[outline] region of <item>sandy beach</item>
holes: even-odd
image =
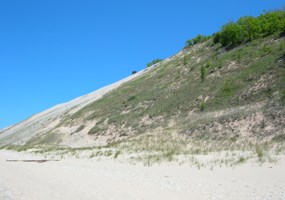
[[[33,162],[23,162],[23,160],[33,160],[44,159],[43,157],[30,154],[7,151],[0,151],[0,200],[45,200],[58,199],[67,200],[88,199],[93,200],[114,199],[118,200],[135,199],[181,199],[179,200],[199,199],[285,199],[285,166],[282,161],[277,164],[265,164],[261,166],[249,163],[237,166],[235,168],[225,167],[217,167],[212,170],[207,168],[197,169],[186,165],[180,166],[173,164],[164,164],[148,167],[140,165],[134,165],[112,161],[100,161],[84,159],[66,159],[58,161],[50,161],[41,163]],[[22,160],[18,162],[10,162],[6,160]]]

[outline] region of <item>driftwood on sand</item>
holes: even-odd
[[[42,159],[40,160],[5,160],[8,162],[31,162],[42,163],[52,161],[60,161],[58,160],[52,160]]]

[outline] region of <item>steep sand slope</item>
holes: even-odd
[[[8,151],[0,151],[0,199],[9,200],[38,200],[65,199],[74,200],[83,199],[87,200],[106,199],[126,200],[141,199],[177,199],[184,200],[215,199],[285,199],[285,169],[284,160],[277,165],[269,165],[257,166],[250,163],[233,168],[216,168],[213,170],[191,168],[187,166],[162,165],[149,167],[145,167],[138,165],[121,164],[114,161],[76,160],[69,159],[56,162],[37,163],[15,162],[7,162],[6,159],[41,159],[31,155]]]
[[[105,94],[113,90],[118,87],[122,84],[131,80],[143,74],[150,69],[146,69],[133,75],[107,86],[97,90],[89,94],[80,97],[73,100],[69,102],[57,105],[47,110],[37,114],[27,119],[16,125],[3,130],[3,132],[0,136],[0,146],[8,144],[23,144],[31,138],[37,134],[43,133],[47,132],[56,126],[65,115],[75,112],[86,105],[101,98]]]

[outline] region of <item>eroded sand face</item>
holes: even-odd
[[[171,164],[163,164],[156,166],[146,167],[139,165],[122,164],[115,161],[100,161],[80,159],[70,159],[40,163],[32,162],[7,162],[6,160],[44,159],[44,157],[8,151],[0,151],[0,199],[9,200],[45,200],[62,199],[75,200],[82,199],[86,200],[107,199],[125,200],[142,199],[180,199],[178,200],[201,199],[285,199],[285,170],[284,159],[277,164],[268,164],[261,166],[249,164],[245,164],[234,168],[218,167],[213,170],[192,168],[188,166],[178,166]]]

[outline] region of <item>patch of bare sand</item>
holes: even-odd
[[[268,165],[258,166],[250,164],[246,164],[235,168],[215,168],[214,170],[193,168],[186,166],[169,165],[165,164],[149,167],[138,165],[123,164],[113,161],[101,161],[78,159],[79,160],[69,159],[56,162],[36,163],[14,162],[6,162],[6,159],[37,159],[41,158],[33,155],[7,151],[0,151],[0,189],[1,193],[0,198],[12,200],[36,200],[65,199],[74,200],[83,199],[87,200],[106,199],[126,200],[131,199],[188,199],[265,199],[285,199],[285,171],[284,159],[277,165]]]

